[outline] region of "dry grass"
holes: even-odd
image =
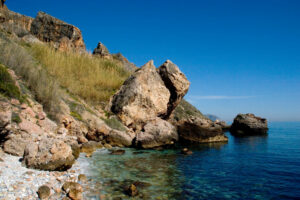
[[[35,44],[30,47],[31,54],[46,68],[48,72],[58,80],[60,84],[70,92],[84,99],[88,102],[94,104],[99,104],[108,101],[112,94],[116,92],[129,75],[122,67],[120,62],[115,60],[110,60],[94,57],[89,54],[81,54],[74,52],[64,52],[58,51],[51,47],[46,45]]]
[[[26,50],[21,46],[14,42],[4,34],[5,33],[0,32],[0,62],[6,66],[14,70],[19,77],[20,75],[26,83],[30,90],[34,95],[37,100],[43,105],[46,111],[51,115],[56,113],[58,109],[58,102],[60,101],[59,86],[54,78],[49,75],[46,70],[42,68]]]

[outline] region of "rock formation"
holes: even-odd
[[[181,101],[182,99],[188,91],[190,84],[190,83],[185,76],[179,69],[178,67],[169,60],[167,60],[163,65],[159,67],[159,73],[166,86],[170,92],[171,95],[168,104],[168,110],[164,117],[167,118],[170,116],[173,111]]]
[[[72,25],[66,23],[43,12],[39,12],[35,19],[34,19],[32,23],[30,32],[39,39],[44,42],[52,43],[53,44],[58,48],[62,50],[67,50],[74,49],[78,51],[85,51],[85,45],[82,36],[81,31],[76,27]]]
[[[111,58],[111,55],[108,50],[103,43],[99,42],[96,48],[94,49],[93,54],[94,55],[99,56],[105,58]]]
[[[248,114],[250,113],[246,114],[238,114],[235,118],[232,125],[231,124],[230,132],[234,135],[242,136],[249,135],[266,134],[268,130],[268,127],[267,120],[263,118],[258,117],[253,114]]]
[[[152,61],[150,61],[138,70],[129,78],[125,82],[121,88],[113,97],[111,101],[111,111],[117,115],[126,126],[134,129],[135,130],[141,130],[146,123],[151,120],[155,119],[156,117],[163,116],[167,113],[167,108],[170,97],[170,92],[165,86]]]

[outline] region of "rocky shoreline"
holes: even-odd
[[[255,133],[267,133],[267,120],[250,114],[237,116],[231,129],[225,122],[213,121],[202,115],[202,113],[183,99],[189,89],[190,83],[185,76],[175,64],[168,60],[159,67],[155,67],[151,60],[139,69],[120,54],[111,54],[103,44],[99,43],[92,56],[109,60],[114,59],[121,63],[125,70],[131,75],[115,93],[105,107],[90,105],[80,98],[61,88],[62,95],[51,109],[56,109],[50,116],[44,108],[43,101],[35,96],[26,83],[10,66],[10,62],[0,63],[1,81],[8,85],[11,91],[4,90],[0,95],[0,199],[66,199],[80,200],[86,195],[84,191],[88,185],[81,161],[86,157],[91,157],[94,151],[101,148],[126,147],[148,149],[163,148],[184,141],[199,143],[225,142],[229,141],[224,131],[230,129],[233,134],[248,135]],[[76,51],[78,55],[87,54],[81,31],[75,26],[68,24],[45,13],[39,12],[35,19],[12,12],[4,5],[5,1],[1,1],[0,14],[0,44],[2,48],[10,44],[22,49],[24,45],[35,43],[52,45],[57,51]],[[137,195],[135,185],[130,185],[126,193],[132,196]],[[112,155],[123,155],[123,150],[112,151]],[[182,154],[191,155],[191,151],[184,149]],[[7,30],[11,25],[16,26],[20,29]],[[6,93],[14,91],[13,96]],[[32,62],[37,62],[29,55]],[[40,70],[41,66],[37,66],[36,70]]]

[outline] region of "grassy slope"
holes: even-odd
[[[73,94],[77,95],[90,103],[97,104],[108,101],[111,95],[116,92],[123,83],[128,77],[130,74],[123,69],[120,62],[115,60],[110,60],[94,57],[88,54],[80,54],[73,52],[63,52],[57,51],[53,48],[47,45],[34,44],[29,46],[28,49],[36,60],[40,62],[42,66],[46,68],[49,73],[56,78],[61,85]]]

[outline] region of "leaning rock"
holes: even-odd
[[[93,54],[94,55],[95,55],[105,58],[111,58],[111,56],[108,50],[103,43],[99,42],[96,48],[94,49]]]
[[[196,118],[191,118],[179,121],[177,125],[180,139],[187,140],[187,141],[203,143],[218,142],[224,142],[228,141],[228,139],[223,133],[221,126],[219,126],[215,124],[210,120],[204,118],[200,118],[194,117]]]
[[[166,86],[169,90],[171,94],[169,103],[168,104],[168,112],[167,112],[165,117],[169,117],[172,112],[181,101],[182,99],[188,91],[190,84],[185,75],[180,71],[178,67],[169,60],[167,60],[163,65],[159,67],[159,73]]]
[[[33,142],[28,144],[25,149],[23,158],[24,162],[28,168],[33,168],[42,170],[53,171],[63,171],[69,169],[73,164],[75,160],[71,146],[67,145],[66,143],[60,140],[52,138],[44,138],[38,143],[33,143]]]
[[[173,125],[166,121],[159,118],[155,118],[157,119],[148,122],[144,127],[144,131],[137,134],[136,140],[136,144],[138,147],[147,148],[153,148],[166,145],[171,144],[178,140],[178,135],[176,129]]]
[[[110,108],[112,112],[116,114],[127,127],[131,127],[137,130],[141,130],[144,125],[147,121],[152,120],[159,116],[165,115],[167,113],[169,98],[170,100],[170,92],[165,86],[152,61],[151,61],[146,64],[140,69],[135,72],[129,79],[127,79],[121,88],[113,97],[110,103]]]
[[[42,12],[39,12],[35,19],[34,19],[32,23],[30,32],[39,39],[44,42],[52,43],[58,47],[58,48],[62,49],[63,47],[70,48],[80,51],[84,51],[85,49],[85,45],[82,36],[81,31],[76,27],[72,25],[66,23],[47,14]],[[63,50],[67,50],[69,49],[65,49]]]
[[[235,118],[233,123],[230,129],[230,132],[234,135],[249,135],[266,134],[268,130],[268,126],[267,121],[265,118],[261,118],[256,116],[253,114],[238,114]]]

